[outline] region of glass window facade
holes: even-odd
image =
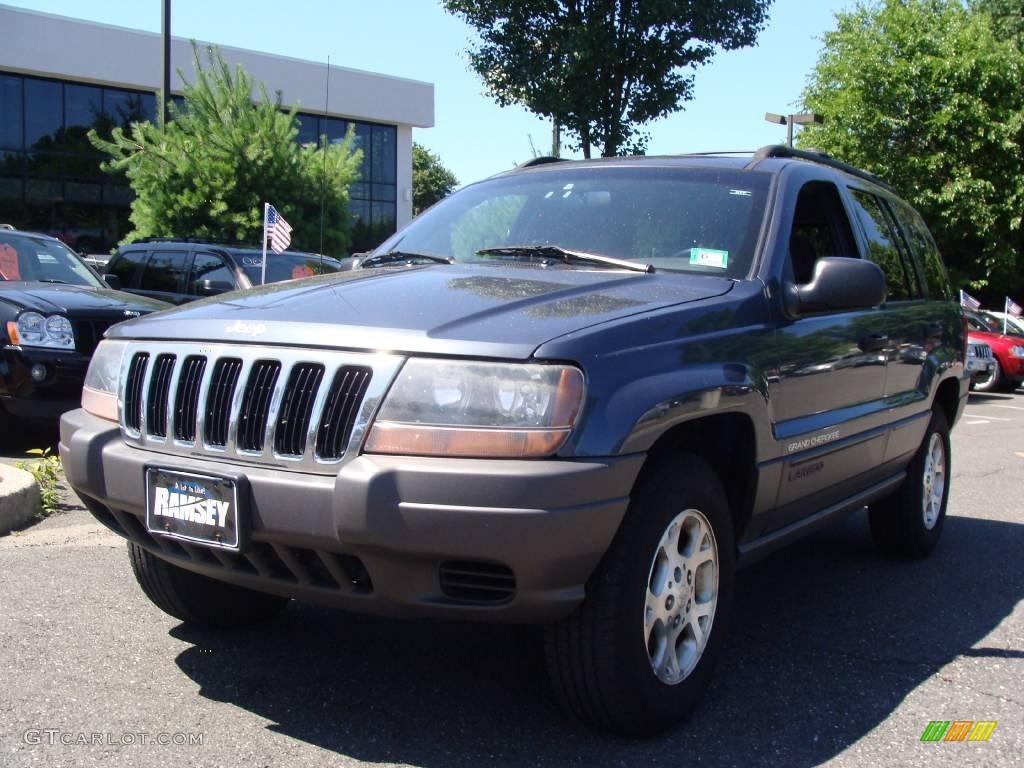
[[[54,235],[75,249],[88,253],[108,253],[130,231],[129,212],[132,194],[125,180],[100,171],[103,156],[88,142],[87,133],[93,127],[102,135],[108,135],[114,126],[128,126],[132,121],[155,120],[158,102],[153,92],[86,85],[0,71],[0,223]],[[309,113],[298,113],[299,143],[318,143],[324,134],[332,143],[342,140],[350,125],[354,126],[355,146],[363,151],[360,180],[351,186],[349,212],[353,226],[352,251],[369,250],[396,231],[397,127],[325,117]]]

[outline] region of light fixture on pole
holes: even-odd
[[[823,116],[819,114],[811,112],[812,113],[804,113],[783,115],[772,113],[765,113],[765,120],[770,123],[787,126],[787,146],[793,147],[793,128],[794,124],[802,125],[817,124],[822,124],[824,120]]]

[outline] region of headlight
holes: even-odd
[[[95,416],[114,421],[118,420],[118,386],[123,355],[126,345],[126,341],[102,340],[93,355],[85,379],[82,395],[82,408]]]
[[[365,444],[365,452],[409,455],[490,458],[533,458],[551,455],[562,446],[573,428],[583,399],[583,376],[578,368],[561,365],[482,363],[413,359],[406,363],[385,399]]]
[[[16,322],[8,322],[8,334],[12,342],[21,346],[68,349],[73,349],[75,344],[73,331],[70,321],[62,315],[51,315],[47,317],[35,312],[25,312],[18,317]]]
[[[1015,357],[1019,358],[1024,357],[1024,347],[1017,345],[1010,347],[1010,354]]]

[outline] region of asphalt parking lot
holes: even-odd
[[[548,694],[537,632],[528,628],[379,620],[293,603],[277,623],[257,633],[206,633],[189,630],[153,607],[135,585],[121,541],[101,527],[69,496],[58,515],[0,541],[0,766],[168,765],[237,766],[400,764],[423,766],[540,765],[869,766],[918,765],[1020,766],[1024,741],[1024,392],[1013,395],[974,395],[953,436],[953,487],[944,537],[932,559],[910,563],[880,560],[874,552],[862,514],[741,572],[731,640],[703,706],[684,726],[661,738],[641,742],[606,738],[564,721]],[[921,743],[920,736],[930,720],[997,721],[988,742]],[[201,734],[202,744],[151,744],[161,733],[178,742]],[[5,460],[47,437],[29,436]]]

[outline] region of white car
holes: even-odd
[[[981,313],[988,318],[996,320],[1002,328],[1005,321],[1005,333],[1012,335],[1017,335],[1024,336],[1024,319],[1016,317],[1007,313],[985,310]]]

